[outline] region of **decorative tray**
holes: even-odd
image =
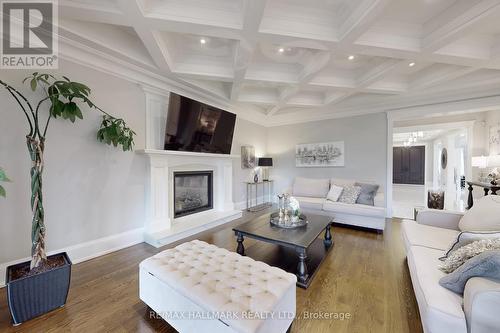
[[[271,214],[270,219],[270,223],[275,226],[280,228],[289,229],[293,229],[302,227],[306,226],[308,222],[307,218],[304,214],[300,214],[298,221],[294,222],[290,221],[287,224],[283,221],[279,222],[279,214],[280,213],[276,212]]]

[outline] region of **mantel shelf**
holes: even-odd
[[[235,155],[208,153],[193,152],[179,151],[164,150],[148,149],[142,149],[140,150],[136,150],[136,153],[148,155],[155,155],[159,156],[163,155],[170,156],[180,156],[201,157],[224,158],[240,158],[240,155]]]

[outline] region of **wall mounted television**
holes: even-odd
[[[235,114],[211,106],[180,95],[174,93],[170,93],[169,103],[164,145],[165,150],[197,152],[225,154],[231,154],[231,149],[236,118]]]

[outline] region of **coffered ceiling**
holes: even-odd
[[[60,33],[63,38],[144,73],[167,78],[193,90],[198,90],[233,111],[266,124],[284,123],[291,119],[299,121],[377,112],[433,101],[452,100],[458,97],[476,98],[496,90],[500,95],[500,0],[213,0],[60,0]]]

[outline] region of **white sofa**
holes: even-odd
[[[338,202],[334,202],[326,199],[331,184],[335,184],[341,186],[352,185],[357,181],[342,179],[313,179],[298,177],[294,180],[293,188],[287,191],[299,201],[301,209],[305,214],[310,213],[328,216],[332,217],[333,222],[343,224],[383,231],[385,227],[385,220],[386,214],[384,194],[380,186],[378,192],[374,199],[374,206],[359,204],[349,204]],[[358,181],[364,183],[369,183],[371,182]]]
[[[406,251],[408,265],[414,290],[418,304],[424,332],[429,333],[483,333],[500,332],[500,276],[498,281],[476,277],[468,280],[463,296],[440,286],[439,281],[446,274],[439,270],[439,259],[456,239],[459,233],[458,223],[462,217],[462,213],[434,210],[423,210],[417,216],[417,221],[406,220],[402,221],[402,235]]]

